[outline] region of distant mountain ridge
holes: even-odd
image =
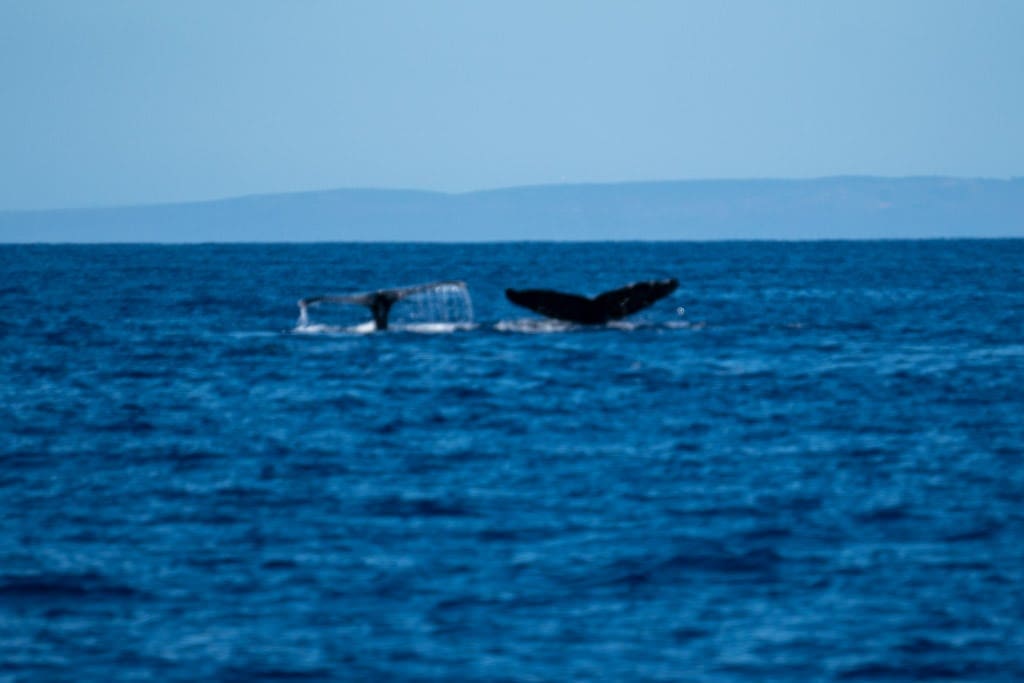
[[[892,178],[846,176],[804,180],[712,180],[528,186],[454,194],[408,190],[351,189],[247,196],[211,201],[105,208],[0,212],[0,242],[172,242],[441,241],[811,239],[970,237],[1024,237],[1024,177],[1006,180],[935,177]]]

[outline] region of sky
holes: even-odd
[[[317,0],[121,1],[0,0],[0,210],[124,205],[345,187],[408,188],[454,192],[532,184],[721,178],[800,178],[854,174],[890,176],[935,175],[1000,178],[1024,175],[1024,3],[1018,0],[654,1],[565,0],[353,2]]]

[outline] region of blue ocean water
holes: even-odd
[[[0,680],[265,681],[287,680],[692,681],[1023,680],[1024,653],[1024,241],[927,241],[921,242],[153,246],[0,246]],[[296,333],[297,299],[316,294],[410,284],[441,278],[465,279],[473,295],[475,325],[445,333],[418,331]],[[543,287],[594,294],[637,279],[679,277],[680,289],[625,325],[600,328],[547,327],[503,299],[504,287]]]

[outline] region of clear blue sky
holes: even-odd
[[[210,198],[242,194],[345,187],[419,188],[458,191],[538,183],[706,178],[803,177],[844,174],[1010,177],[1024,175],[1024,3],[1019,0],[625,2],[579,1],[454,2],[225,1],[0,0],[0,209],[73,207]]]

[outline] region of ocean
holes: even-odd
[[[805,242],[1,246],[0,270],[0,681],[1024,681],[1024,240]],[[297,299],[325,293],[370,290],[441,279],[465,280],[472,298],[473,321],[450,325],[396,321],[388,332],[364,333],[365,309],[311,310],[325,320],[299,327]],[[551,324],[505,300],[504,288],[549,288],[592,295],[637,280],[678,277],[680,289],[623,323],[593,328]]]

